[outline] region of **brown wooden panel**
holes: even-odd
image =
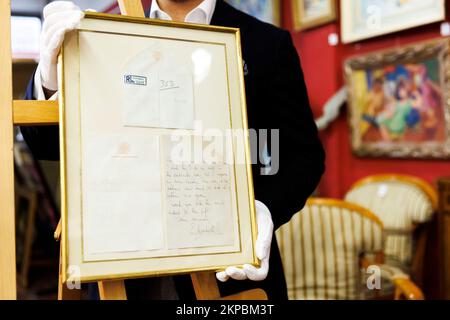
[[[440,247],[439,254],[442,255],[440,262],[441,266],[440,266],[442,281],[442,297],[439,298],[450,299],[450,178],[442,178],[438,180],[440,206],[439,211],[439,219]]]
[[[444,290],[444,298],[450,301],[450,215],[442,215],[442,233],[443,249],[442,251],[444,256],[442,269],[444,274],[444,284],[443,282]]]

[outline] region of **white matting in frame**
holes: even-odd
[[[247,120],[239,30],[235,29],[88,13],[78,28],[66,37],[60,59],[60,95],[63,220],[63,280],[75,275],[83,282],[206,271],[218,271],[232,265],[259,264],[254,252],[256,225],[248,134],[237,135],[231,144],[231,161],[226,161],[226,155],[219,152],[215,163],[196,161],[174,161],[173,155],[182,147],[206,149],[202,128],[225,132],[235,130],[247,131]]]

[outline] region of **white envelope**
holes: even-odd
[[[128,60],[123,68],[123,86],[122,99],[123,121],[124,126],[155,128],[184,129],[194,129],[194,89],[192,72],[185,66],[174,64],[175,59],[171,59],[167,52],[164,56],[163,51],[157,44],[142,51]]]

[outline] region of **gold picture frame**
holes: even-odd
[[[316,8],[311,8],[311,10],[316,10],[321,12],[308,13],[306,6],[308,0],[291,0],[293,13],[294,29],[297,31],[301,31],[320,26],[335,21],[337,18],[337,11],[336,4],[335,0],[313,0],[314,3],[308,5],[316,5]]]
[[[96,13],[87,13],[77,29],[67,35],[59,58],[60,104],[60,132],[62,203],[62,281],[91,282],[188,273],[200,271],[220,271],[231,265],[241,266],[245,264],[260,265],[254,250],[257,231],[248,131],[240,33],[238,29]],[[133,98],[140,87],[157,92],[168,89],[160,83],[172,81],[178,103],[187,103],[192,90],[194,97],[192,115],[208,128],[214,124],[220,129],[243,131],[231,145],[232,164],[223,164],[219,183],[215,180],[204,182],[211,174],[199,176],[195,166],[186,168],[184,163],[178,167],[169,159],[171,143],[167,138],[179,133],[180,128],[163,124],[159,126],[125,123],[123,108],[136,107],[134,103],[120,97]],[[143,157],[142,176],[148,173],[159,183],[144,186],[152,188],[151,192],[145,191],[143,203],[147,203],[149,195],[154,199],[151,206],[139,206],[141,187],[133,180],[131,187],[137,189],[130,195],[125,186],[130,186],[130,175],[140,181],[141,169],[136,170],[136,161],[143,154],[150,154],[151,158]],[[219,184],[226,196],[210,202],[198,200],[197,196],[206,197],[205,190],[185,186],[195,180],[183,181],[186,176],[193,179],[202,178],[203,184]],[[192,75],[177,74],[172,67],[180,56],[192,58]],[[195,202],[168,202],[169,195],[192,197],[191,190],[195,190]],[[145,70],[146,59],[150,59],[152,70],[149,74],[124,73],[127,69],[136,72],[135,63]],[[230,208],[231,212],[225,217],[210,216],[207,208]],[[126,174],[105,169],[111,161],[128,164],[114,168],[129,168]],[[194,140],[196,135],[196,127],[180,131]],[[159,171],[147,167],[149,159],[160,166]],[[216,112],[212,114],[207,107],[208,101],[214,101]],[[218,165],[210,165],[197,170],[215,170]],[[208,61],[214,60],[215,64],[204,65],[208,54],[212,55]],[[127,86],[132,86],[131,96],[124,93]],[[157,239],[160,247],[152,247],[152,239]],[[215,79],[220,86],[209,86]],[[144,138],[145,144],[133,145]],[[177,168],[184,170],[180,175],[176,172]],[[152,215],[145,221],[139,218]],[[180,212],[169,211],[179,207]],[[169,182],[169,177],[177,177]]]
[[[345,63],[345,76],[349,94],[349,123],[351,130],[351,142],[353,151],[357,156],[368,157],[408,158],[421,159],[450,159],[450,102],[449,98],[450,86],[450,42],[447,37],[372,53],[348,59]]]
[[[396,1],[394,7],[394,1],[386,2],[381,6],[374,0],[363,0],[359,1],[349,0],[341,0],[341,26],[342,40],[344,44],[351,43],[420,26],[444,20],[446,16],[444,0],[429,0],[425,1],[421,0],[406,1],[403,3]]]

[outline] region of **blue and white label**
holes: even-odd
[[[130,85],[147,86],[147,77],[134,75],[125,75],[124,78],[125,83]]]

